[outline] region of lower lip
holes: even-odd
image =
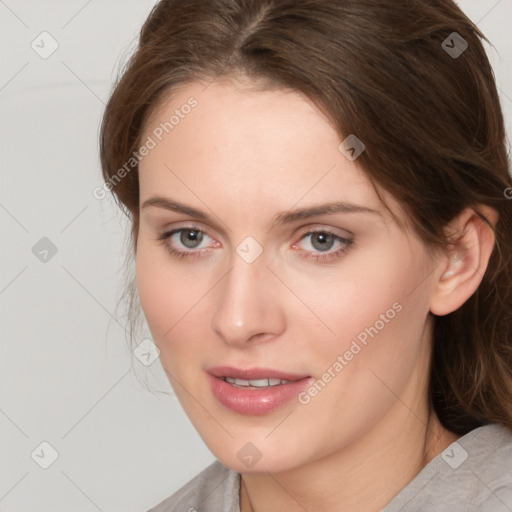
[[[262,415],[270,412],[290,401],[294,398],[309,385],[314,379],[311,377],[305,378],[285,384],[259,389],[244,389],[234,386],[220,378],[208,374],[208,376],[213,394],[221,404],[238,413],[248,415]]]

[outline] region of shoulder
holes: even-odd
[[[447,448],[441,455],[442,460],[449,461],[450,456],[458,450],[460,451],[461,464],[455,464],[464,472],[482,476],[483,478],[495,480],[506,479],[512,484],[512,432],[503,426],[495,424],[490,424],[483,427],[478,428],[464,436]]]
[[[219,461],[215,461],[194,477],[182,487],[169,497],[149,510],[148,512],[171,512],[175,511],[186,512],[239,512],[238,498],[239,494],[239,474],[223,466]]]
[[[475,512],[510,512],[512,508],[512,432],[501,425],[491,424],[473,430],[453,443],[427,465],[388,505],[383,511],[388,512],[421,510],[426,512],[450,509],[454,511],[461,510]]]
[[[475,430],[473,438],[469,437],[466,443],[462,443],[471,433],[457,441],[463,445],[467,453],[468,466],[465,470],[469,481],[473,484],[474,488],[472,493],[474,510],[489,512],[512,511],[512,432],[503,426],[492,424]]]

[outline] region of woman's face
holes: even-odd
[[[198,83],[186,85],[150,117],[142,138],[151,148],[140,164],[140,223],[136,258],[137,282],[141,303],[164,367],[179,401],[206,444],[223,464],[238,471],[284,471],[332,454],[377,432],[390,431],[424,412],[431,331],[429,302],[437,272],[422,243],[412,233],[399,230],[355,160],[351,161],[338,148],[342,140],[320,112],[298,93],[281,91],[254,92],[228,82],[205,85]],[[389,206],[403,219],[403,212],[390,196],[383,194]],[[220,377],[242,378],[237,385]],[[364,132],[356,136],[364,142]]]

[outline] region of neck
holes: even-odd
[[[419,415],[406,408],[402,402],[397,402],[395,409],[378,425],[361,436],[353,443],[333,454],[285,472],[254,474],[242,474],[241,498],[241,512],[266,512],[270,510],[325,512],[343,511],[360,512],[380,511],[434,458],[459,437],[442,427],[435,413],[427,408]]]

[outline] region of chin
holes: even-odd
[[[308,462],[308,455],[304,450],[304,441],[290,441],[291,436],[287,436],[289,442],[285,444],[283,436],[277,436],[273,439],[270,438],[276,433],[271,434],[269,438],[265,439],[268,434],[268,428],[264,434],[251,436],[250,430],[244,435],[228,438],[224,436],[214,438],[203,437],[203,440],[209,449],[222,465],[234,471],[241,473],[277,473],[291,470]]]
[[[281,458],[260,456],[262,457],[253,464],[243,462],[236,456],[230,456],[223,452],[216,455],[217,459],[226,467],[236,472],[247,474],[268,473],[278,473],[294,469],[300,464],[300,461],[292,457]]]

